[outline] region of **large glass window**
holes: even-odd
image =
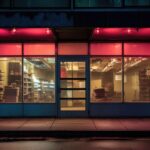
[[[91,77],[90,81],[91,91],[90,96],[91,94],[91,102],[119,102],[121,101],[122,93],[122,58],[120,57],[92,57],[90,61],[90,67]]]
[[[2,57],[4,58],[0,58],[0,102],[3,103],[15,103],[22,102],[22,59],[17,57]]]
[[[24,102],[41,103],[54,103],[55,101],[55,58],[53,58],[47,57],[49,58],[41,57],[35,57],[37,58],[31,57],[28,57],[24,58],[24,72],[23,81],[24,83],[23,88]]]
[[[128,6],[150,6],[150,0],[125,0],[125,5]]]
[[[75,7],[120,7],[121,5],[121,0],[75,0]]]
[[[14,6],[17,7],[29,7],[27,8],[33,7],[37,8],[37,7],[41,8],[44,7],[42,8],[46,7],[49,8],[47,7],[51,8],[62,7],[67,8],[65,7],[70,7],[70,0],[14,0]]]
[[[124,72],[125,72],[124,77],[125,81],[124,82],[124,91],[125,89],[124,95],[125,101],[130,102],[139,102],[150,101],[150,58],[142,57],[125,57]]]

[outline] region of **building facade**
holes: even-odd
[[[150,11],[150,0],[107,0],[103,1],[95,0],[67,0],[55,1],[51,0],[39,1],[27,0],[23,1],[15,0],[5,0],[0,2],[0,72],[0,117],[150,117],[150,23],[149,19]]]

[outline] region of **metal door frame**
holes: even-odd
[[[57,82],[57,94],[56,92],[57,98],[57,109],[58,111],[57,110],[58,117],[88,117],[89,115],[89,110],[90,94],[90,82],[89,78],[90,74],[90,68],[89,57],[87,56],[61,56],[57,57],[57,68],[56,72]],[[86,110],[84,111],[61,111],[60,109],[61,105],[60,107],[60,100],[61,102],[60,97],[60,63],[63,61],[67,61],[65,62],[70,61],[74,62],[77,61],[81,62],[84,61],[85,63],[86,68],[85,66],[86,83],[86,99],[85,97],[86,101]]]

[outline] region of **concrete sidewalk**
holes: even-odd
[[[23,118],[19,119],[0,119],[0,132],[3,131],[150,131],[150,119],[146,118],[132,119],[97,119],[92,118],[85,119],[87,118],[73,119],[65,119],[45,118],[29,118],[21,119]]]

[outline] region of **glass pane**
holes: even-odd
[[[28,8],[33,7],[37,7],[41,8],[41,7],[45,8],[43,7],[48,7],[52,8],[55,7],[53,8],[58,7],[70,7],[70,0],[14,0],[14,6],[17,7],[30,7]]]
[[[24,92],[24,102],[41,103],[46,103],[46,102],[50,103],[54,103],[55,101],[55,58],[44,58],[46,57],[38,58],[32,58],[28,57],[30,58],[24,58],[24,88],[23,86]]]
[[[95,58],[91,58],[90,64],[91,80],[91,94],[90,92],[91,98],[91,102],[114,102],[121,101],[122,87],[122,61],[121,57],[97,57]]]
[[[61,82],[60,87],[63,88],[85,88],[85,80],[61,80]]]
[[[72,70],[73,66],[72,67],[72,62],[61,62],[61,68],[60,72],[61,78],[72,78],[73,76]]]
[[[61,78],[85,78],[85,62],[61,62],[61,71],[60,75],[61,73]]]
[[[7,103],[15,103],[22,102],[22,60],[23,59],[19,58],[10,57],[12,58],[5,57],[7,58],[0,58],[0,102]]]
[[[121,5],[121,0],[75,0],[75,7],[120,7]]]
[[[125,57],[125,63],[124,68],[125,72],[124,76],[125,80],[124,86],[125,92],[124,97],[125,95],[125,101],[130,102],[150,102],[150,58],[142,57]]]
[[[72,96],[72,90],[61,90],[61,98],[72,98],[73,94]]]
[[[85,90],[73,90],[73,98],[85,98],[86,97]]]
[[[150,6],[150,0],[125,0],[125,5],[128,6]]]
[[[0,7],[10,7],[10,0],[0,0]]]
[[[73,67],[73,78],[85,78],[85,62],[74,62],[72,63]]]
[[[73,80],[73,88],[85,88],[85,80]]]
[[[85,111],[86,109],[85,104],[85,100],[61,100],[61,111]]]
[[[85,98],[85,90],[61,90],[61,98]]]
[[[63,88],[73,88],[72,81],[73,80],[61,80],[60,87]]]

